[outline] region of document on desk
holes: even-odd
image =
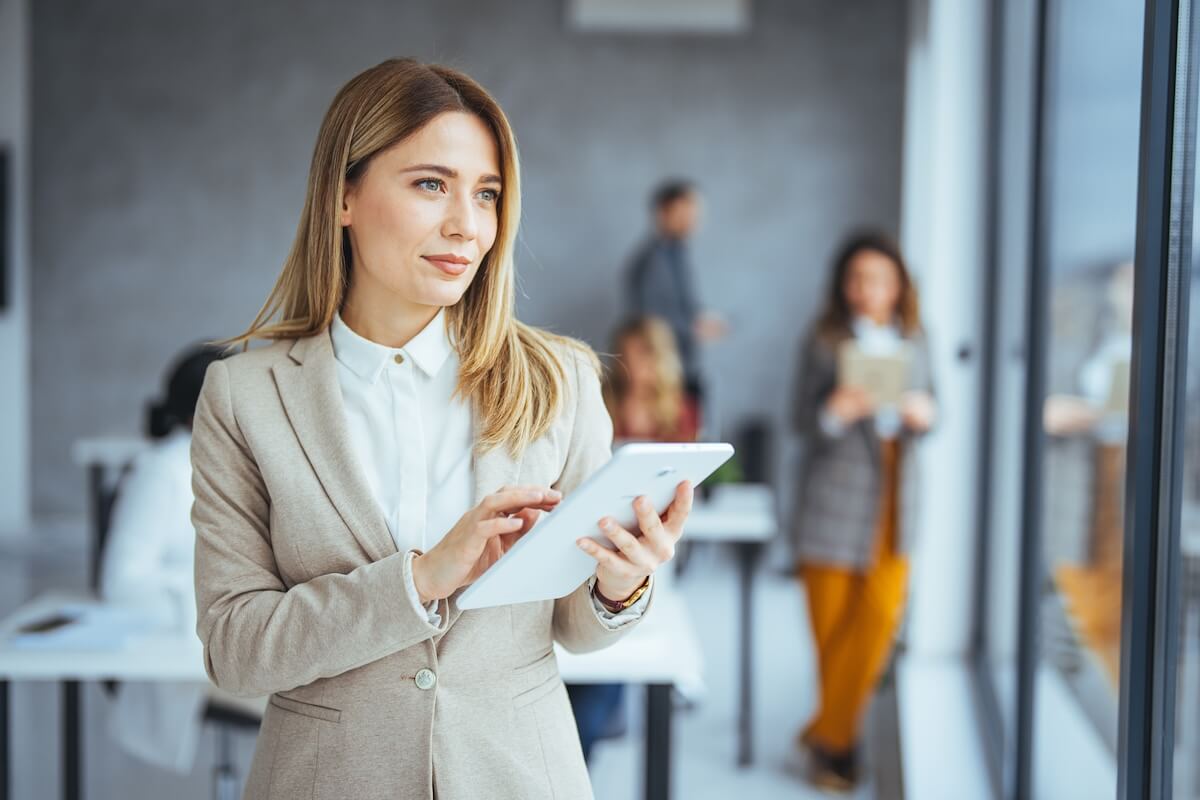
[[[870,353],[861,348],[855,340],[849,339],[842,344],[838,353],[838,385],[843,386],[853,386],[863,389],[870,395],[876,406],[899,406],[902,396],[908,388],[909,373],[912,355],[909,347],[905,344],[886,354]]]
[[[79,604],[67,604],[51,609],[14,630],[4,640],[11,647],[24,650],[68,651],[79,650],[120,650],[130,637],[164,632],[161,623],[153,615],[130,608]]]

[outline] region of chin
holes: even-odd
[[[423,297],[420,302],[426,305],[444,307],[452,306],[458,303],[462,298],[468,286],[465,284],[460,286],[455,284],[449,284],[435,289],[427,293],[426,297]]]

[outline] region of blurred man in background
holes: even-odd
[[[697,345],[722,338],[727,333],[727,325],[719,316],[701,310],[696,294],[687,242],[699,226],[702,201],[695,186],[688,181],[675,179],[663,182],[652,195],[654,232],[633,257],[628,276],[629,310],[633,315],[658,317],[666,321],[674,333],[683,365],[687,392],[695,400],[703,396]]]

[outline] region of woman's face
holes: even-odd
[[[852,256],[845,274],[843,290],[847,304],[855,315],[867,317],[879,323],[890,323],[893,319],[900,296],[901,286],[898,268],[891,258],[875,250],[862,250]]]
[[[627,371],[631,384],[639,386],[652,385],[657,379],[657,372],[654,354],[652,349],[644,337],[637,335],[627,335],[621,341],[619,349],[619,356]]]
[[[339,222],[346,228],[352,244],[351,289],[412,308],[451,306],[460,300],[496,239],[501,185],[498,146],[487,124],[472,114],[446,111],[408,138],[375,156],[355,185],[347,187]]]

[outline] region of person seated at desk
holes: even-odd
[[[220,349],[197,345],[179,355],[169,371],[165,398],[149,407],[146,432],[155,444],[139,455],[121,482],[113,507],[110,531],[101,557],[100,594],[105,601],[139,609],[164,627],[191,632],[196,626],[193,578],[195,536],[190,516],[193,499],[190,454],[192,420],[208,365],[222,357]],[[152,764],[184,773],[191,771],[201,717],[206,702],[233,703],[240,710],[261,715],[261,704],[213,696],[217,689],[204,683],[125,682],[118,687],[111,722],[112,734],[126,751]]]
[[[674,334],[666,322],[654,316],[635,316],[622,323],[614,332],[611,348],[616,362],[606,373],[602,390],[605,403],[614,425],[614,442],[643,441],[681,442],[697,440],[699,426],[698,403],[684,390],[684,371]],[[624,722],[619,712],[623,696],[623,684],[570,684],[568,689],[585,758],[589,762],[595,741],[623,734]]]
[[[696,441],[700,427],[699,403],[684,389],[684,370],[674,334],[666,322],[654,316],[635,316],[622,323],[614,333],[612,346],[617,364],[608,371],[603,388],[605,402],[613,421],[615,441],[648,441],[679,442]]]
[[[111,523],[101,560],[100,593],[106,601],[135,606],[149,612],[164,623],[184,630],[194,627],[193,555],[195,539],[190,517],[192,499],[190,452],[192,418],[208,364],[220,358],[220,350],[199,345],[182,353],[173,364],[167,380],[165,398],[149,406],[145,432],[155,443],[136,458],[122,480],[113,506]]]

